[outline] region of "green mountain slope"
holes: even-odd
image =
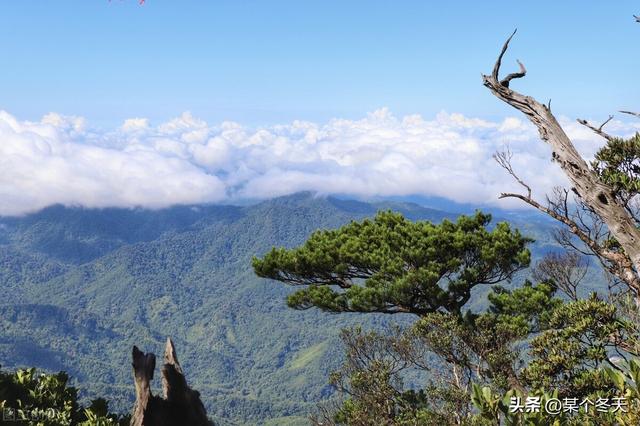
[[[0,218],[0,283],[5,294],[0,309],[0,362],[4,367],[31,366],[70,372],[86,397],[100,395],[112,400],[116,410],[129,411],[133,396],[129,357],[132,344],[160,354],[166,335],[174,338],[188,378],[202,395],[211,416],[221,424],[299,424],[318,401],[331,395],[326,376],[340,363],[342,351],[337,336],[340,328],[357,323],[369,327],[382,327],[392,319],[387,316],[333,315],[312,310],[301,312],[288,309],[283,301],[291,289],[254,277],[250,264],[252,255],[261,255],[275,245],[294,246],[303,242],[316,229],[339,226],[353,219],[371,216],[380,208],[398,210],[410,218],[437,221],[454,215],[409,204],[387,202],[375,204],[332,198],[318,198],[306,192],[245,207],[227,206],[187,206],[156,211],[116,209],[97,210],[53,207],[23,218]],[[527,222],[519,224],[524,232],[538,239],[533,253],[538,255],[553,248],[547,222]],[[483,305],[480,296],[474,306]]]

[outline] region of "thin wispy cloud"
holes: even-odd
[[[492,159],[492,153],[508,145],[514,154],[513,167],[541,196],[555,185],[567,185],[559,166],[550,163],[550,150],[539,140],[536,130],[524,120],[513,117],[494,122],[442,112],[430,120],[417,115],[397,117],[383,107],[358,120],[335,119],[323,124],[299,121],[255,129],[233,122],[212,125],[187,113],[159,125],[153,125],[145,118],[129,118],[117,130],[95,131],[83,118],[48,114],[38,122],[21,121],[7,112],[0,112],[0,215],[20,215],[54,204],[77,205],[89,207],[138,207],[159,208],[177,204],[229,202],[240,199],[263,199],[304,190],[360,196],[388,196],[419,195],[444,197],[457,202],[521,207],[520,203],[497,200],[499,192],[519,190],[510,178]],[[591,157],[603,141],[589,130],[570,120],[562,121],[584,156]],[[629,135],[639,129],[637,125],[614,121],[607,126],[610,132]]]

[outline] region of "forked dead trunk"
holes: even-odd
[[[199,393],[188,386],[181,367],[178,361],[174,345],[171,339],[167,339],[164,357],[164,364],[161,369],[164,397],[154,396],[151,391],[151,382],[155,370],[156,358],[153,353],[144,353],[134,346],[132,356],[132,362],[136,393],[136,400],[132,415],[131,426],[214,426],[208,418],[204,406],[200,399]]]

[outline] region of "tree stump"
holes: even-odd
[[[134,379],[136,392],[136,399],[131,420],[131,426],[214,426],[208,418],[203,404],[200,399],[199,393],[188,386],[181,367],[178,361],[174,345],[171,339],[167,339],[164,357],[164,364],[161,369],[163,390],[163,397],[152,395],[150,383],[153,377],[157,357],[152,353],[144,353],[134,346],[132,354]]]

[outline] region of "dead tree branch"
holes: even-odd
[[[640,270],[640,230],[636,227],[636,223],[616,197],[614,188],[602,182],[581,156],[548,107],[540,103],[533,98],[516,92],[509,87],[509,81],[500,80],[499,76],[501,64],[515,31],[506,41],[496,61],[491,75],[483,75],[483,83],[496,97],[520,111],[536,126],[543,141],[549,144],[552,150],[552,156],[566,174],[582,202],[601,218],[624,251],[623,253],[606,251],[595,252],[600,256],[607,253],[607,260],[612,261],[617,258],[619,267],[625,269],[626,282],[635,291],[636,295],[640,295],[640,281],[636,272]],[[502,194],[500,198],[509,197],[519,198],[539,209],[551,211],[530,198],[519,194]],[[569,226],[573,233],[581,239],[580,231],[576,224],[566,218],[558,219]],[[560,217],[554,213],[551,217]]]
[[[565,225],[569,231],[559,231],[556,235],[557,241],[566,248],[570,248],[584,255],[595,255],[605,269],[623,282],[637,294],[640,290],[640,282],[630,259],[624,252],[620,252],[606,248],[601,242],[604,236],[608,236],[608,232],[603,230],[604,225],[595,213],[591,213],[588,206],[584,205],[582,213],[578,208],[572,215],[569,211],[567,198],[569,191],[562,189],[563,197],[557,188],[556,200],[547,199],[549,207],[544,206],[529,196],[515,193],[502,193],[498,198],[516,198],[521,200]],[[591,252],[585,252],[582,248],[575,244],[569,234],[578,238]],[[584,214],[594,214],[588,224],[584,217]]]
[[[618,111],[625,114],[632,115],[636,117],[639,117],[640,119],[640,113],[636,112],[628,111]]]
[[[588,120],[581,119],[577,119],[577,122],[587,127],[600,136],[610,141],[614,140],[614,137],[608,134],[602,130],[604,126],[612,120],[614,116],[610,114],[609,118],[598,127],[593,126],[586,121]]]
[[[522,186],[527,190],[527,194],[528,198],[531,198],[532,193],[531,189],[514,171],[512,167],[511,162],[513,155],[508,147],[503,151],[494,153],[493,157],[496,162],[503,168]]]

